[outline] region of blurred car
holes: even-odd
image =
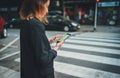
[[[62,30],[67,32],[68,31],[75,31],[79,29],[80,28],[80,24],[78,24],[78,23],[71,20],[69,20],[66,18],[62,16],[58,15],[54,15],[52,16],[48,16],[48,20],[49,22],[46,26],[45,24],[46,30],[51,30],[49,29],[56,30]]]
[[[49,11],[49,15],[57,15],[55,14],[59,15],[62,15],[64,13],[62,11],[58,10],[52,10],[54,11]]]
[[[4,38],[8,36],[8,34],[6,26],[6,21],[4,20],[5,19],[0,16],[0,37]]]
[[[20,18],[11,18],[13,19],[9,22],[7,22],[7,27],[10,28],[20,28],[20,24],[21,20]]]

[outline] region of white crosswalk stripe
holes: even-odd
[[[74,59],[86,61],[93,62],[101,64],[116,66],[120,67],[120,58],[113,58],[111,55],[110,57],[104,56],[101,55],[101,57],[98,53],[98,55],[88,54],[90,53],[86,54],[81,52],[69,51],[67,51],[69,48],[75,50],[83,51],[87,51],[90,52],[88,51],[99,53],[115,55],[119,55],[120,57],[120,49],[114,49],[116,48],[120,48],[120,41],[115,39],[119,39],[117,38],[107,37],[107,39],[101,39],[105,37],[102,36],[98,38],[95,35],[94,38],[79,36],[81,35],[78,35],[76,36],[71,37],[67,40],[66,41],[62,47],[67,50],[62,50],[62,49],[58,51],[58,57],[59,55],[61,59],[62,57]],[[81,78],[120,78],[120,74],[116,73],[103,70],[99,69],[92,68],[83,66],[70,63],[68,63],[61,61],[57,61],[56,59],[55,64],[55,71],[66,74],[66,75],[70,75]],[[20,58],[18,58],[13,61],[15,61],[20,62]],[[113,49],[111,48],[108,47],[113,47]],[[51,45],[54,46],[54,45],[55,44]],[[73,43],[75,44],[70,44]],[[93,41],[90,41],[91,40]],[[83,45],[80,45],[81,44]],[[91,45],[93,46],[90,46]],[[102,46],[104,47],[101,47]],[[106,47],[108,48],[105,48]]]
[[[110,43],[99,42],[89,41],[77,40],[66,40],[66,42],[73,43],[85,44],[89,45],[102,46],[111,47],[115,47],[120,48],[120,44]]]
[[[66,48],[71,48],[79,50],[90,51],[102,53],[106,53],[115,54],[120,54],[120,50],[114,49],[112,49],[108,48],[110,49],[106,48],[96,47],[84,45],[80,45],[70,44],[63,44],[63,47]]]
[[[100,62],[101,63],[113,65],[120,66],[120,60],[116,59],[117,58],[112,58],[100,56],[93,55],[87,54],[78,53],[66,51],[58,51],[58,56],[69,57],[69,58],[80,59],[94,62],[98,62],[99,63]]]
[[[94,38],[90,37],[90,38],[85,37],[81,37],[77,36],[79,37],[76,36],[74,37],[70,37],[70,39],[77,39],[82,40],[86,40],[91,41],[89,40],[94,41],[107,42],[115,43],[119,43],[120,45],[120,40],[114,40],[110,39],[112,40],[106,39]]]
[[[120,78],[120,75],[118,74],[107,72],[99,70],[89,68],[75,65],[65,63],[59,62],[55,62],[55,70],[59,72],[67,74],[72,75],[76,77],[85,78]]]
[[[120,40],[120,38],[119,36],[118,38],[119,34],[113,33],[107,34],[109,33],[91,33],[87,32],[89,33],[84,33],[80,35],[76,35],[76,37],[91,38],[100,39],[109,39],[113,40],[111,39],[116,40],[116,39]]]

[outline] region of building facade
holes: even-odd
[[[98,3],[98,21],[97,19],[98,23],[98,24],[103,25],[112,25],[117,26],[115,25],[120,25],[119,21],[120,23],[120,1],[118,0],[108,0],[110,1],[107,0],[106,1],[102,1]]]
[[[19,16],[19,14],[18,14],[20,6],[23,0],[0,0],[0,15],[2,15],[6,21],[9,21],[13,18],[18,18]],[[17,2],[16,3],[16,1],[17,1]]]
[[[69,19],[74,20],[80,23],[81,24],[94,24],[95,10],[96,5],[96,1],[100,1],[98,3],[97,9],[98,7],[97,20],[97,24],[100,25],[120,25],[120,0],[51,0],[51,2],[49,10],[49,14],[53,15],[54,14],[59,14],[64,16],[68,18]],[[7,20],[11,20],[13,18],[19,17],[19,14],[18,14],[20,6],[23,0],[0,0],[0,15],[1,13],[3,17]]]
[[[54,6],[55,4],[57,8],[58,7],[62,8],[63,12],[63,14],[62,15],[67,17],[68,18],[76,21],[82,24],[94,24],[95,11],[96,3],[96,1],[98,5],[97,6],[98,10],[97,15],[98,19],[97,17],[97,24],[100,25],[112,25],[117,26],[115,25],[120,25],[119,23],[120,19],[120,0],[53,0],[54,4]],[[59,5],[59,6],[57,5],[58,3]]]

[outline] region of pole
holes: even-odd
[[[94,32],[96,30],[97,26],[97,4],[99,3],[96,2],[95,10],[95,14],[94,25]]]

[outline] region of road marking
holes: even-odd
[[[59,50],[58,52],[58,56],[66,57],[76,59],[80,60],[79,59],[88,61],[100,63],[105,64],[113,65],[120,66],[120,60],[118,59],[106,57],[93,55],[87,54],[78,53],[67,51]]]
[[[115,49],[111,49],[105,48],[95,47],[83,45],[77,45],[69,44],[65,43],[65,45],[64,43],[62,47],[66,48],[70,48],[80,50],[87,51],[91,51],[95,52],[104,53],[115,54],[119,54],[120,56],[120,50]],[[51,45],[54,46],[54,44]]]
[[[94,34],[96,33],[92,34],[94,33],[90,34],[92,33],[85,33],[80,35],[75,35],[78,37],[91,38],[106,39],[113,39],[117,40],[115,39],[120,40],[120,38],[118,37],[119,38],[115,37],[116,36],[120,36],[114,34],[114,36],[112,34],[110,37],[110,34],[103,35],[106,33],[98,34],[100,33]]]
[[[20,78],[20,73],[10,69],[2,66],[0,66],[0,78]]]
[[[55,64],[54,68],[55,66],[55,71],[66,74],[71,75],[76,77],[85,78],[120,78],[120,75],[118,74],[113,73],[100,70],[90,68],[86,67],[79,66],[65,63],[60,62],[56,62],[56,60],[54,66]]]
[[[20,58],[18,58],[13,61],[20,62]]]
[[[13,48],[18,48],[18,46],[16,45],[13,45],[9,47]]]
[[[20,51],[15,52],[13,53],[0,58],[0,60],[2,60],[12,56],[20,53]]]
[[[112,47],[116,47],[120,48],[120,44],[108,43],[102,42],[90,41],[84,41],[76,40],[72,40],[68,39],[67,41],[66,39],[66,42],[75,43],[83,44],[92,45],[103,46]]]
[[[78,53],[67,51],[59,50],[58,52],[58,56],[67,57],[75,59],[79,59],[88,61],[100,63],[112,65],[120,66],[120,60],[118,59],[106,57],[93,55],[86,54]],[[20,62],[20,58],[18,58],[13,61],[15,61]]]
[[[65,63],[55,61],[54,68],[55,66],[55,71],[69,75],[75,76],[76,77],[91,78],[120,78],[120,75],[118,74],[113,73],[100,70],[90,68],[86,67],[79,66]],[[18,58],[14,60],[17,62],[20,62],[20,58]]]
[[[78,39],[87,40],[91,41],[89,40],[98,41],[110,42],[115,43],[113,42],[120,43],[120,41],[119,40],[115,40],[103,39],[95,38],[91,38],[81,37],[76,36],[68,38],[71,39]]]
[[[19,38],[18,36],[16,39],[15,39],[4,47],[0,49],[0,52],[4,51],[6,49],[16,42]]]
[[[113,73],[104,71],[103,70],[95,69],[87,67],[81,66],[70,64],[59,62],[55,61],[55,71],[66,74],[67,75],[71,75],[76,77],[85,78],[120,78],[120,74]],[[113,65],[115,65],[120,66],[120,60],[118,59],[106,57],[100,56],[91,55],[87,54],[78,53],[67,51],[59,50],[58,52],[58,56],[68,57],[76,59],[79,59],[91,61],[102,63]],[[89,46],[85,46],[68,44],[65,44],[61,47],[64,47],[74,49],[90,51],[99,52],[107,53],[116,54],[120,54],[120,50],[113,49],[103,48],[93,47]],[[20,58],[18,58],[13,61],[15,61],[20,62]],[[75,43],[77,43],[76,41]],[[105,46],[107,46],[106,44]]]

